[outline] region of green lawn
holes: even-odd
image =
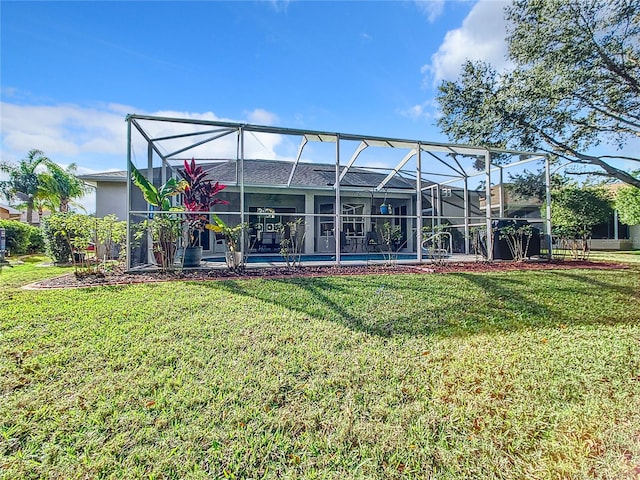
[[[60,267],[44,266],[46,262],[50,261],[47,257],[38,255],[24,257],[16,261],[9,259],[10,266],[3,266],[0,269],[0,291],[4,291],[21,287],[23,285],[38,281],[43,279],[65,274],[73,271],[72,267]]]
[[[610,261],[637,265],[640,264],[640,250],[635,250],[633,251],[613,251],[609,252],[595,251],[590,254],[590,259],[596,261]]]
[[[100,478],[477,479],[636,478],[640,471],[640,267],[623,270],[567,270],[489,274],[406,275],[154,284],[55,291],[22,291],[17,286],[45,274],[48,269],[27,264],[0,272],[0,478]]]

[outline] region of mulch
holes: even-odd
[[[580,269],[626,269],[627,265],[616,263],[584,261],[538,261],[516,262],[502,261],[480,262],[464,262],[439,264],[401,265],[323,266],[305,266],[294,269],[284,267],[248,268],[241,272],[235,272],[224,269],[179,271],[167,273],[152,272],[138,273],[125,272],[124,267],[116,267],[112,271],[102,274],[78,276],[73,273],[37,282],[22,288],[29,289],[47,289],[76,288],[175,281],[197,281],[222,280],[303,278],[334,276],[369,275],[427,274],[505,272],[519,270]]]

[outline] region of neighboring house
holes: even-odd
[[[4,205],[0,205],[0,219],[4,219],[20,221],[20,222],[27,223],[27,214],[26,210],[19,210],[9,206]],[[41,217],[37,210],[32,210],[32,221],[30,225],[39,226],[41,222]],[[42,216],[48,215],[51,212],[45,211]]]
[[[509,184],[505,183],[502,186],[498,185],[491,188],[491,205],[493,213],[502,218],[540,218],[543,202],[536,198],[524,198],[513,193],[509,187]],[[480,195],[480,208],[484,213],[486,210],[486,195],[483,191]]]
[[[32,218],[31,225],[36,226],[40,226],[42,218],[43,218],[51,214],[51,212],[47,210],[43,211],[42,215],[39,214],[38,210],[34,209],[32,212]],[[24,223],[28,223],[27,220],[27,211],[21,211],[19,220]]]
[[[5,220],[20,220],[21,214],[22,212],[12,207],[0,204],[0,219]]]
[[[620,223],[617,213],[614,209],[608,222],[594,227],[592,231],[591,250],[623,250],[640,249],[640,225],[628,226]],[[543,202],[532,198],[525,199],[511,193],[506,183],[502,187],[498,186],[492,187],[491,194],[491,202],[494,213],[501,217],[518,218],[540,218],[540,210],[543,206]],[[609,185],[609,189],[613,192],[626,184],[617,184]],[[481,195],[480,202],[480,207],[484,212],[485,208],[485,195]]]
[[[614,209],[607,223],[595,226],[592,232],[591,248],[594,250],[625,250],[640,249],[640,225],[634,225],[630,226],[620,223],[618,216],[618,212]],[[608,190],[614,195],[619,188],[626,186],[624,183],[615,183],[607,186]]]
[[[127,220],[128,211],[127,200],[127,171],[112,171],[107,172],[83,175],[78,175],[78,178],[88,184],[96,187],[96,217],[102,217],[114,213],[119,220]]]

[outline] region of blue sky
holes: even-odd
[[[484,59],[503,67],[506,50],[502,12],[504,1],[424,1],[328,2],[324,1],[198,2],[17,2],[1,1],[1,160],[17,161],[33,148],[39,148],[60,165],[75,162],[83,172],[126,168],[126,113],[203,117],[306,129],[430,140],[446,140],[436,128],[435,86],[443,79],[455,79],[465,58]]]

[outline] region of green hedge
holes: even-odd
[[[6,249],[13,255],[21,255],[31,253],[41,252],[45,249],[41,230],[37,227],[13,220],[0,220],[0,228],[4,228],[6,232]]]

